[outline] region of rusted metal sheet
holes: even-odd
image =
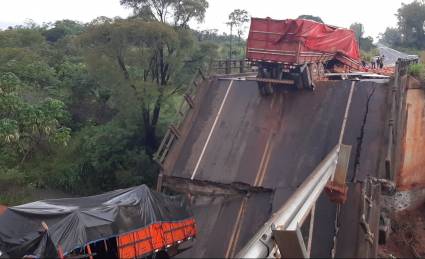
[[[403,160],[401,169],[397,179],[397,185],[400,190],[407,190],[419,187],[425,187],[425,91],[422,89],[409,89],[407,92],[407,120],[405,137],[402,145],[403,153]]]

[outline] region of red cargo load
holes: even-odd
[[[332,59],[337,59],[347,65],[353,67],[357,67],[360,60],[360,56],[358,44],[356,40],[355,33],[351,30],[339,28],[309,20],[299,19],[276,20],[269,18],[264,19],[260,18],[252,18],[250,30],[247,45],[247,59],[254,61],[262,61],[295,64],[299,65],[310,62],[325,62]]]

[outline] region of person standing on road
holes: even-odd
[[[384,61],[385,57],[383,54],[382,57],[380,59],[380,68],[382,69],[384,65]]]
[[[380,63],[381,61],[379,55],[376,59],[376,68],[379,68],[380,67]]]

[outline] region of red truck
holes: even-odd
[[[341,66],[356,69],[360,69],[360,57],[359,46],[356,39],[355,33],[351,30],[336,27],[316,22],[311,20],[297,19],[276,20],[269,18],[252,18],[249,34],[247,42],[246,55],[247,59],[257,65],[258,69],[258,74],[256,80],[258,83],[261,94],[265,95],[269,95],[273,93],[273,85],[289,85],[294,86],[299,89],[314,89],[315,81],[324,76],[326,70],[331,70],[336,66]]]

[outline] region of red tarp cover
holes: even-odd
[[[258,18],[252,18],[249,36],[247,46],[247,59],[261,59],[268,58],[274,61],[278,61],[287,62],[289,55],[284,55],[284,51],[303,52],[313,51],[316,52],[338,54],[345,56],[356,61],[360,61],[360,55],[357,41],[356,40],[355,33],[351,30],[334,27],[309,20],[299,19],[275,20],[268,18],[264,19]],[[264,50],[268,53],[261,53],[257,50]],[[298,44],[301,43],[300,50]],[[273,53],[268,52],[273,49]]]

